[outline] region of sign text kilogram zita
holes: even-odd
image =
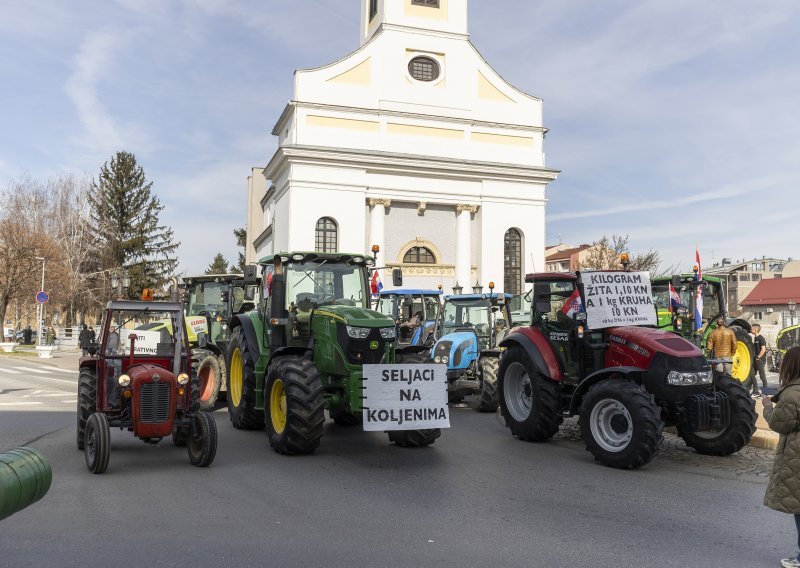
[[[653,301],[649,272],[612,272],[599,271],[595,272],[581,272],[581,278],[584,286],[585,308],[587,315],[587,324],[590,329],[601,329],[615,326],[634,325],[657,325],[657,316]]]
[[[363,384],[364,388],[363,413],[363,427],[365,431],[411,430],[449,427],[449,412],[447,400],[447,367],[443,365],[426,365],[406,364],[386,365],[363,365]]]

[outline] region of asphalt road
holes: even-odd
[[[779,559],[795,553],[796,535],[791,517],[764,508],[765,474],[739,473],[736,465],[759,456],[705,459],[684,448],[667,450],[641,471],[619,471],[596,464],[581,443],[566,435],[545,444],[520,443],[493,416],[451,406],[451,428],[430,448],[402,449],[389,444],[386,435],[327,424],[321,447],[313,456],[285,457],[270,451],[264,432],[234,431],[224,409],[214,412],[220,435],[217,458],[208,470],[191,467],[185,450],[168,442],[150,447],[119,430],[113,431],[110,467],[105,475],[90,475],[75,444],[75,373],[0,356],[0,451],[28,443],[42,452],[53,465],[53,486],[43,500],[0,522],[0,566],[268,566],[351,566],[732,567],[778,566]]]

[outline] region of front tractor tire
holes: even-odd
[[[549,439],[556,434],[563,420],[558,408],[558,384],[541,375],[534,367],[527,354],[523,349],[514,347],[505,352],[500,362],[498,386],[500,410],[506,424],[514,435],[521,440],[541,442]]]
[[[188,453],[191,464],[198,467],[208,467],[213,461],[215,457],[217,448],[217,430],[215,421],[213,417],[209,412],[201,411],[192,415],[191,419],[187,444]]]
[[[109,464],[110,452],[110,431],[108,421],[106,415],[95,411],[88,419],[86,425],[84,454],[87,467],[89,471],[95,474],[101,474],[105,472]]]
[[[264,416],[262,412],[256,409],[256,394],[255,355],[251,354],[242,328],[237,326],[232,333],[228,350],[228,389],[227,404],[229,417],[234,427],[238,429],[249,430],[257,430],[264,427]]]
[[[499,357],[487,356],[480,359],[481,377],[481,386],[479,390],[476,394],[476,402],[475,409],[479,412],[496,412],[499,405],[497,378],[499,365]]]
[[[603,380],[589,388],[581,404],[579,420],[580,431],[587,448],[596,459],[607,466],[624,469],[632,469],[640,467],[650,462],[656,454],[663,439],[663,422],[661,418],[661,409],[656,403],[653,395],[647,392],[644,387],[628,379],[614,378]]]
[[[96,369],[92,368],[81,368],[79,375],[77,409],[77,427],[76,438],[78,450],[84,451],[84,445],[86,426],[88,419],[96,410],[97,383],[96,374]]]
[[[741,327],[733,324],[730,328],[734,333],[737,341],[736,350],[732,358],[732,368],[731,373],[732,377],[741,383],[745,383],[753,380],[755,376],[754,354],[754,343],[748,332]]]
[[[207,350],[199,350],[193,354],[193,362],[199,382],[199,391],[200,409],[207,411],[213,411],[215,405],[219,395],[223,380],[223,375],[222,366],[219,359],[215,353]]]
[[[678,433],[688,446],[692,448],[698,453],[707,455],[724,456],[737,452],[749,443],[755,431],[757,417],[755,409],[755,402],[751,399],[742,383],[727,375],[723,375],[714,381],[716,389],[725,393],[728,398],[730,417],[730,422],[727,427],[719,431],[685,432],[678,426]]]
[[[434,429],[407,430],[387,431],[389,441],[400,447],[423,447],[433,444],[441,435],[441,429],[436,428]],[[396,354],[396,364],[433,364],[432,358],[424,352],[401,352]],[[449,394],[447,399],[450,401]]]
[[[319,445],[325,420],[323,392],[320,376],[313,362],[305,356],[285,356],[271,363],[267,376],[264,395],[265,419],[270,445],[276,452],[288,455],[313,453]]]

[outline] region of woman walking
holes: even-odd
[[[780,434],[779,440],[772,472],[764,500],[766,506],[779,511],[794,515],[798,536],[798,549],[800,549],[800,347],[794,347],[788,350],[780,370],[780,387],[778,393],[771,399],[766,396],[762,397],[764,408],[764,417],[772,430]],[[785,568],[800,568],[800,554],[794,557],[783,559],[780,565]]]

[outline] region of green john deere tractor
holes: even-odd
[[[262,259],[261,293],[258,309],[231,318],[227,361],[228,375],[228,412],[234,427],[241,429],[259,429],[266,426],[270,444],[280,454],[304,454],[313,452],[320,445],[326,409],[337,425],[355,425],[361,421],[363,364],[426,363],[430,360],[419,347],[396,350],[395,322],[391,318],[370,309],[369,268],[375,261],[363,254],[292,252]],[[389,431],[389,439],[399,446],[428,446],[440,436],[440,429]],[[394,286],[402,286],[402,274],[395,268]]]
[[[671,276],[652,278],[652,289],[657,311],[659,328],[670,330],[695,343],[705,352],[709,335],[716,327],[716,321],[719,316],[725,317],[729,328],[735,333],[737,340],[737,349],[733,359],[732,376],[742,383],[753,377],[755,369],[754,364],[754,349],[750,323],[741,318],[728,318],[727,313],[725,293],[722,279],[712,276],[704,276],[702,281],[698,282],[694,274],[682,274]],[[669,286],[670,282],[679,294],[682,302],[687,309],[686,313],[670,310]],[[697,304],[697,289],[702,284],[703,311],[702,316],[703,327],[696,331],[695,316]]]

